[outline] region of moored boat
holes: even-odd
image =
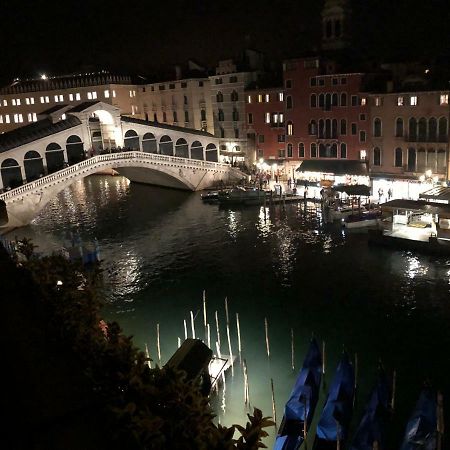
[[[218,199],[220,205],[259,205],[263,203],[266,197],[266,191],[254,188],[244,188],[239,186],[224,192],[219,192]]]
[[[355,375],[353,366],[350,361],[348,355],[344,352],[330,386],[327,398],[318,423],[313,449],[316,450],[327,450],[339,448],[345,448],[345,443],[348,437],[348,430],[353,409],[353,405],[355,392]]]
[[[381,217],[380,211],[368,211],[360,214],[356,214],[347,216],[343,221],[343,226],[347,228],[360,228],[377,226]]]
[[[388,378],[384,370],[380,367],[377,382],[371,393],[362,418],[353,439],[349,450],[372,450],[376,448],[379,450],[386,450],[386,435],[387,423],[390,417],[392,397],[392,384]]]
[[[288,401],[285,406],[283,419],[274,446],[274,450],[295,450],[301,447],[311,423],[318,400],[322,373],[322,357],[319,348],[315,339],[310,342],[310,346],[302,367]]]
[[[421,393],[415,408],[407,424],[401,450],[436,450],[438,441],[437,437],[437,397],[436,392],[429,388],[424,388]]]
[[[219,192],[217,191],[209,191],[200,195],[203,202],[208,203],[214,203],[218,201],[219,196]]]

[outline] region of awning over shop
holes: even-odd
[[[404,210],[435,214],[450,216],[450,205],[441,204],[439,203],[429,202],[422,200],[415,200],[395,199],[380,205],[382,209],[387,211],[400,210]]]
[[[339,192],[344,192],[348,195],[350,196],[354,195],[359,196],[370,196],[370,187],[366,185],[340,185],[342,186],[337,186],[333,187],[333,190]]]
[[[322,160],[318,159],[316,160],[307,160],[302,162],[299,168],[295,169],[299,172],[312,172],[325,173],[337,175],[357,175],[368,176],[367,164],[364,162],[352,160]]]
[[[419,195],[419,198],[427,200],[432,200],[441,202],[445,202],[449,203],[450,201],[450,188],[448,187],[438,186],[440,187],[435,187],[429,190],[424,192]]]

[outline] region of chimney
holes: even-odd
[[[175,68],[175,72],[176,80],[180,80],[182,76],[181,73],[181,67],[178,65],[176,65]]]

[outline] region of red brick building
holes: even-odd
[[[248,148],[253,147],[255,152],[255,161],[259,162],[262,158],[266,163],[270,161],[276,162],[284,161],[285,155],[285,114],[284,95],[282,86],[276,88],[248,90],[246,93],[246,120],[247,134],[251,143]]]
[[[363,92],[364,73],[337,73],[333,63],[323,61],[318,58],[305,58],[285,61],[283,68],[285,95],[286,166],[298,167],[299,161],[312,160],[326,160],[365,161],[368,154],[370,123],[370,110],[366,96]],[[330,163],[325,163],[324,166],[330,167]],[[315,168],[321,163],[314,163]]]

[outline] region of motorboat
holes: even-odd
[[[350,229],[353,228],[357,228],[372,227],[377,226],[381,218],[381,212],[377,210],[372,211],[365,211],[360,214],[355,214],[347,216],[343,219],[343,226]]]
[[[312,339],[309,349],[288,401],[285,406],[283,419],[278,432],[274,447],[275,450],[298,450],[304,441],[312,420],[319,396],[320,385],[322,376],[322,357],[316,340]]]
[[[219,196],[219,192],[217,191],[207,191],[206,193],[202,193],[201,196],[202,201],[206,203],[214,203],[218,201]]]
[[[354,369],[346,352],[344,352],[331,383],[327,398],[318,423],[313,448],[313,450],[327,450],[339,448],[345,448],[345,444],[348,438],[349,427],[353,409],[355,390],[355,376]]]
[[[234,188],[227,191],[219,192],[218,197],[218,201],[220,205],[259,205],[265,202],[266,196],[266,191],[260,189],[254,188],[246,188],[238,186]]]

